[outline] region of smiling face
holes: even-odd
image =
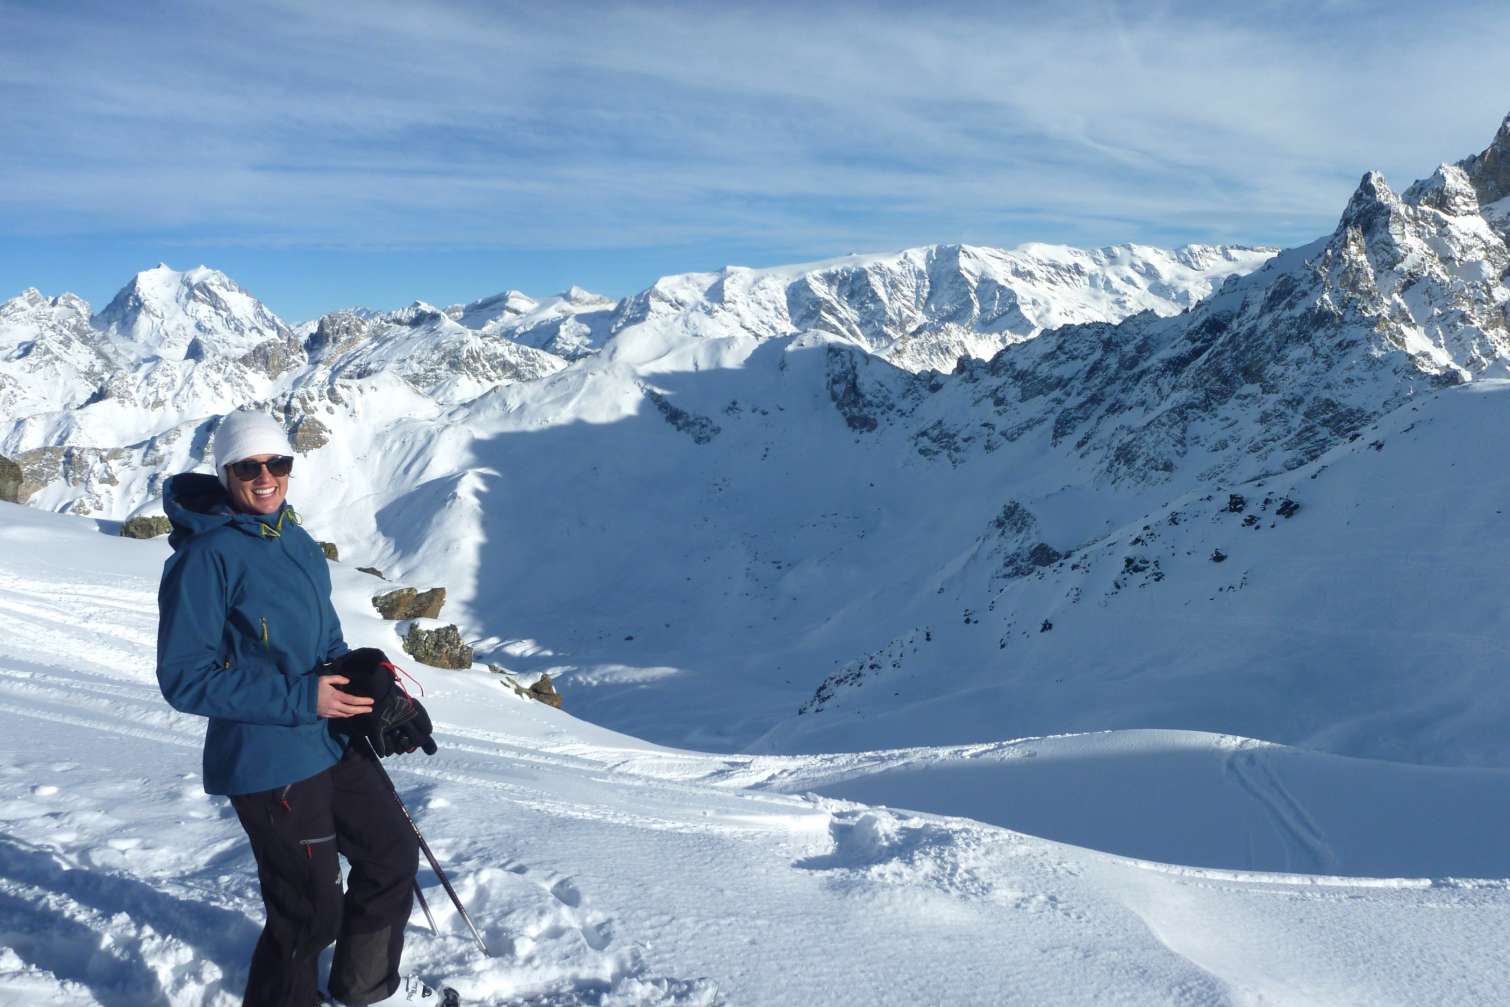
[[[276,513],[283,503],[287,493],[289,476],[274,477],[264,465],[259,467],[257,475],[247,482],[237,477],[234,471],[228,473],[227,487],[233,509],[244,513],[259,514]],[[279,456],[271,454],[253,455],[245,460],[265,462]]]

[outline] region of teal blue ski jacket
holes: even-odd
[[[203,753],[203,786],[209,794],[236,795],[268,790],[311,777],[340,760],[347,741],[316,714],[318,666],[348,651],[331,598],[331,581],[325,555],[286,503],[275,515],[253,515],[232,511],[227,493],[214,476],[189,473],[173,476],[165,486],[164,509],[173,527],[169,540],[174,552],[166,562],[159,590],[157,674],[162,694],[175,709],[209,718]]]

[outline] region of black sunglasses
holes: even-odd
[[[245,460],[226,465],[229,472],[241,481],[252,481],[258,477],[262,468],[265,467],[270,475],[277,478],[286,477],[291,473],[294,461],[292,456],[277,456],[266,461]]]

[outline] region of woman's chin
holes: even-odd
[[[277,494],[267,497],[259,497],[252,495],[241,497],[235,501],[237,509],[250,513],[262,515],[269,515],[277,512],[283,503],[284,496]]]

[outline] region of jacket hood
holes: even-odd
[[[270,515],[256,515],[236,512],[232,507],[228,493],[215,476],[201,473],[183,473],[171,477],[165,485],[163,500],[164,511],[172,526],[169,544],[175,551],[192,538],[228,524],[253,537],[277,537],[263,529],[274,529],[280,526],[285,513],[297,519],[286,501],[277,513]]]

